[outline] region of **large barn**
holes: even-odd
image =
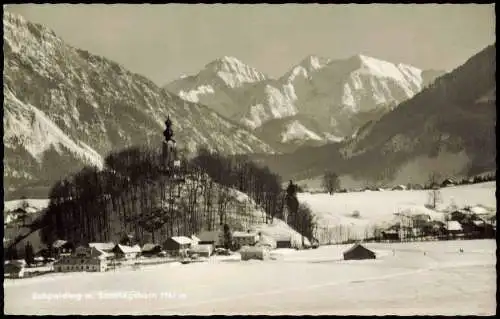
[[[357,260],[372,259],[376,259],[376,254],[372,251],[366,248],[360,244],[356,244],[348,250],[343,253],[344,256],[344,260]]]

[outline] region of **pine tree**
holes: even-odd
[[[33,247],[30,242],[27,242],[26,246],[25,247],[25,260],[28,265],[29,265],[33,264],[34,260],[34,251]]]
[[[228,224],[224,224],[223,228],[224,234],[224,248],[229,249],[232,247],[232,236],[229,225]]]

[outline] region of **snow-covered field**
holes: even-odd
[[[378,254],[377,260],[355,261],[341,261],[342,252],[349,246],[323,246],[315,250],[295,251],[277,250],[272,253],[281,257],[266,261],[231,261],[213,260],[208,262],[183,265],[176,263],[143,267],[139,271],[125,269],[103,273],[52,274],[40,277],[17,280],[7,279],[4,283],[5,314],[154,314],[284,314],[381,315],[385,314],[408,315],[491,315],[495,313],[496,303],[495,241],[491,240],[385,244],[366,244]]]
[[[496,181],[484,183],[444,188],[440,190],[442,202],[438,204],[436,211],[428,209],[424,206],[428,203],[429,191],[423,190],[393,191],[374,191],[343,193],[331,195],[323,193],[316,194],[308,193],[299,193],[298,198],[300,202],[308,204],[318,219],[319,227],[333,227],[337,225],[349,226],[362,232],[369,225],[382,224],[392,221],[395,217],[394,213],[401,212],[406,212],[428,214],[433,220],[442,220],[445,216],[438,211],[443,211],[453,204],[460,208],[467,206],[483,206],[492,212],[496,212]],[[350,217],[354,211],[359,211],[360,218]]]

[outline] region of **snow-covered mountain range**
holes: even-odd
[[[280,78],[273,79],[233,57],[224,57],[208,64],[202,71],[195,75],[180,78],[164,86],[167,90],[189,101],[203,103],[223,115],[241,123],[250,129],[258,131],[269,131],[274,122],[281,127],[274,127],[275,135],[260,136],[271,143],[281,139],[281,144],[286,144],[292,141],[336,141],[353,135],[357,129],[369,120],[375,119],[394,108],[400,103],[412,97],[444,72],[429,70],[422,70],[406,64],[396,64],[363,55],[357,55],[346,59],[336,60],[309,55]],[[297,120],[296,116],[308,119],[305,121]],[[302,132],[301,137],[297,135],[298,130]]]
[[[357,132],[356,136],[340,143],[324,145],[319,147],[305,147],[287,154],[254,157],[287,180],[320,180],[326,170],[332,170],[343,177],[344,187],[363,187],[377,183],[392,185],[412,183],[427,184],[431,174],[439,174],[444,178],[465,178],[496,171],[496,81],[495,77],[496,65],[496,43],[485,48],[470,58],[462,65],[437,79],[430,85],[413,97],[403,102],[394,110],[385,114],[379,120],[366,122]]]
[[[40,25],[32,23],[17,15],[5,11],[3,19],[4,29],[4,183],[7,194],[28,183],[33,187],[50,185],[52,181],[86,164],[101,166],[104,158],[109,151],[131,145],[160,143],[166,117],[170,115],[174,123],[175,137],[179,145],[193,151],[200,145],[230,154],[243,153],[273,153],[273,148],[242,126],[227,119],[205,106],[183,100],[178,96],[167,92],[142,76],[128,71],[119,64],[68,45],[52,31]],[[220,72],[220,78],[235,86],[246,84],[247,79],[233,75],[233,63],[212,66]],[[261,80],[264,76],[248,68],[246,74]]]

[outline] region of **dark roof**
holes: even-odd
[[[346,251],[345,250],[344,254],[352,252],[356,250],[360,249],[364,250],[369,251],[374,254],[375,254],[374,252],[365,247],[360,244],[355,244],[355,245]]]
[[[142,248],[143,253],[145,251],[149,251],[154,250],[154,249],[159,247],[160,249],[161,247],[161,245],[157,244],[150,243],[146,243]]]

